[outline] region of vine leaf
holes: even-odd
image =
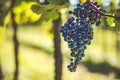
[[[43,5],[38,3],[38,4],[34,4],[31,6],[31,9],[34,13],[36,13],[36,14],[41,14],[41,16],[37,23],[40,23],[41,24],[41,22],[43,22],[43,21],[47,21],[51,19],[51,20],[55,20],[59,18],[59,14],[58,13],[61,11],[61,9],[66,8],[66,7],[69,7],[69,3],[64,3],[64,5],[48,4],[47,5]],[[49,0],[52,1],[52,0]],[[56,0],[55,1],[56,1]],[[59,1],[59,0],[58,0]],[[60,1],[61,1],[61,0]],[[62,0],[63,1],[63,0]]]
[[[58,8],[58,10],[62,10],[61,9],[69,7],[69,3],[65,3],[64,5],[60,5]]]
[[[115,26],[118,33],[120,34],[120,23],[117,21],[115,21],[116,25],[117,26]]]
[[[43,20],[48,21],[50,19],[55,20],[60,16],[54,11],[52,11],[48,13],[46,12],[44,15],[43,13],[40,19]]]
[[[115,17],[116,15],[115,19],[120,23],[120,9],[117,9],[115,13]]]
[[[35,4],[31,6],[31,9],[34,13],[39,14],[44,14],[45,12],[49,12],[48,13],[53,10],[57,8],[59,6],[55,6],[54,4],[43,5],[39,4]]]
[[[116,20],[112,17],[108,17],[107,20],[108,25],[111,27],[115,27],[115,23],[114,20]]]
[[[120,16],[119,12],[120,14],[120,9],[117,9],[115,12],[115,18],[114,16],[115,21],[114,19],[115,24],[115,28],[120,35]]]
[[[44,11],[43,6],[42,6],[38,4],[35,4],[31,6],[31,9],[34,13],[39,14],[44,13]]]
[[[54,11],[52,11],[48,12],[50,13],[46,12],[43,14],[41,16],[38,22],[40,25],[43,21],[47,21],[46,22],[51,19],[54,20],[58,19],[59,15],[58,13]]]
[[[59,5],[69,0],[47,0],[50,4],[54,4]]]
[[[49,0],[47,1],[51,4],[56,4],[60,3],[61,0]]]
[[[15,4],[14,5],[14,6],[18,6],[23,2],[35,2],[35,3],[40,1],[38,0],[17,0]]]

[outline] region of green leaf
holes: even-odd
[[[57,6],[53,4],[50,4],[46,5],[42,5],[44,6],[44,10],[49,11],[54,10],[52,9],[56,9]]]
[[[62,10],[61,9],[69,7],[70,4],[68,3],[63,4],[65,5],[60,5],[58,8],[58,10]]]
[[[59,14],[60,10],[69,6],[69,3],[66,2],[66,3],[64,3],[64,5],[48,4],[48,5],[35,4],[31,6],[32,11],[37,14],[41,14],[41,16],[38,22],[40,23],[44,21],[47,21],[51,19],[51,20],[55,20],[58,19],[59,15],[58,12]],[[57,1],[58,1],[58,4],[60,2],[61,4],[61,1],[63,1],[65,2],[66,0],[65,1],[63,0],[57,0],[53,1],[54,0],[48,0],[52,2],[50,3],[53,3]]]
[[[58,5],[66,3],[68,0],[49,0],[47,1],[51,4],[57,4]]]
[[[118,33],[120,33],[120,23],[117,21],[115,21],[116,25],[115,27]]]
[[[47,11],[48,13],[53,10],[54,10],[59,6],[57,6],[53,4],[43,5],[39,4],[35,4],[31,6],[32,11],[37,14],[45,14],[43,13]]]
[[[17,0],[15,4],[14,5],[14,6],[18,6],[23,2],[27,2],[27,3],[31,2],[35,3],[39,3],[39,0]]]
[[[57,11],[51,11],[49,15],[49,19],[50,18],[53,20],[55,20],[59,18],[59,15]]]
[[[59,0],[47,0],[50,4],[54,4],[59,2]]]
[[[114,15],[115,16],[115,20],[120,23],[120,9],[117,9]]]
[[[44,21],[54,20],[58,19],[59,15],[56,11],[53,10],[53,11],[48,12],[50,13],[46,12],[43,14],[41,16],[39,20],[39,23],[42,23]]]
[[[37,4],[35,4],[31,6],[31,9],[34,13],[39,14],[44,13],[45,10],[44,9],[43,10],[44,6]]]
[[[110,27],[115,27],[115,22],[114,21],[115,19],[111,17],[108,17],[107,20],[107,22]]]

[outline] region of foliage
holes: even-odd
[[[33,12],[37,14],[41,14],[42,15],[40,19],[39,18],[39,22],[41,22],[45,20],[46,21],[48,21],[50,19],[54,20],[58,18],[59,16],[59,14],[58,14],[61,9],[64,8],[68,7],[69,6],[67,2],[68,1],[60,0],[48,0],[49,4],[45,5],[43,5],[39,3],[32,5],[31,9],[32,9]],[[112,13],[111,14],[115,16],[113,17],[107,17],[106,22],[107,20],[107,24],[111,27],[114,27],[118,32],[120,29],[119,23],[120,21],[120,16],[119,11],[120,13],[119,6],[116,7],[116,4],[114,0],[112,0],[109,6],[107,7],[110,7],[110,10],[106,12],[108,13]],[[102,0],[98,0],[98,4],[99,2],[102,6]],[[81,0],[82,3],[86,2],[86,0]],[[106,7],[103,7],[104,10]]]
[[[115,27],[114,19],[115,21],[115,19],[111,17],[108,17],[107,20],[108,25],[112,27]]]
[[[117,6],[114,0],[112,0],[109,6],[108,5],[109,9],[109,13],[113,14],[114,17],[107,17],[107,23],[110,27],[114,27],[117,31],[118,32],[120,32],[120,13],[119,15],[120,11],[120,8],[119,10],[120,6],[118,4]]]
[[[15,5],[14,9],[13,7],[14,14],[15,12],[15,17],[16,21],[18,24],[22,24],[31,23],[37,21],[40,17],[40,15],[35,14],[31,11],[30,7],[32,7],[30,6],[36,3],[34,2],[27,2],[23,1],[17,5]],[[26,7],[26,5],[27,5],[27,6]]]
[[[56,20],[59,16],[58,12],[57,11],[57,7],[54,7],[56,6],[51,4],[47,5],[43,5],[35,4],[36,5],[32,5],[31,10],[32,8],[32,11],[38,14],[41,14],[41,16],[40,20],[43,21],[45,20],[46,21],[50,20],[48,19]],[[54,15],[54,16],[53,17],[53,15]]]
[[[58,19],[60,10],[69,6],[69,3],[67,1],[63,0],[48,0],[49,4],[45,5],[40,4],[40,3],[35,4],[31,6],[32,11],[37,14],[41,14],[41,18],[39,19],[39,23],[41,23],[43,21],[47,21],[51,19],[54,20]],[[54,15],[54,16],[53,17],[53,15]]]
[[[54,4],[58,5],[66,3],[67,0],[47,0],[50,4]]]
[[[117,9],[115,13],[116,15],[116,17],[114,21],[115,25],[115,29],[116,28],[118,33],[120,33],[120,9]]]

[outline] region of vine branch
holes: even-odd
[[[116,18],[118,18],[116,16],[109,14],[107,14],[98,9],[90,0],[87,0],[87,3],[95,9],[100,15],[105,16]]]

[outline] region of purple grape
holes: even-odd
[[[62,37],[63,36],[65,41],[68,42],[68,47],[70,48],[71,52],[70,54],[71,58],[70,60],[71,62],[67,67],[70,72],[75,72],[77,68],[77,66],[85,55],[85,51],[84,51],[86,48],[86,46],[91,44],[91,40],[93,39],[93,29],[92,24],[96,23],[97,27],[98,26],[101,24],[100,19],[100,14],[98,14],[98,12],[87,3],[83,3],[85,4],[77,4],[77,7],[72,11],[67,12],[70,14],[73,14],[73,17],[68,18],[67,22],[60,28],[60,32],[62,33]],[[98,4],[99,3],[93,2],[93,4],[97,6]]]

